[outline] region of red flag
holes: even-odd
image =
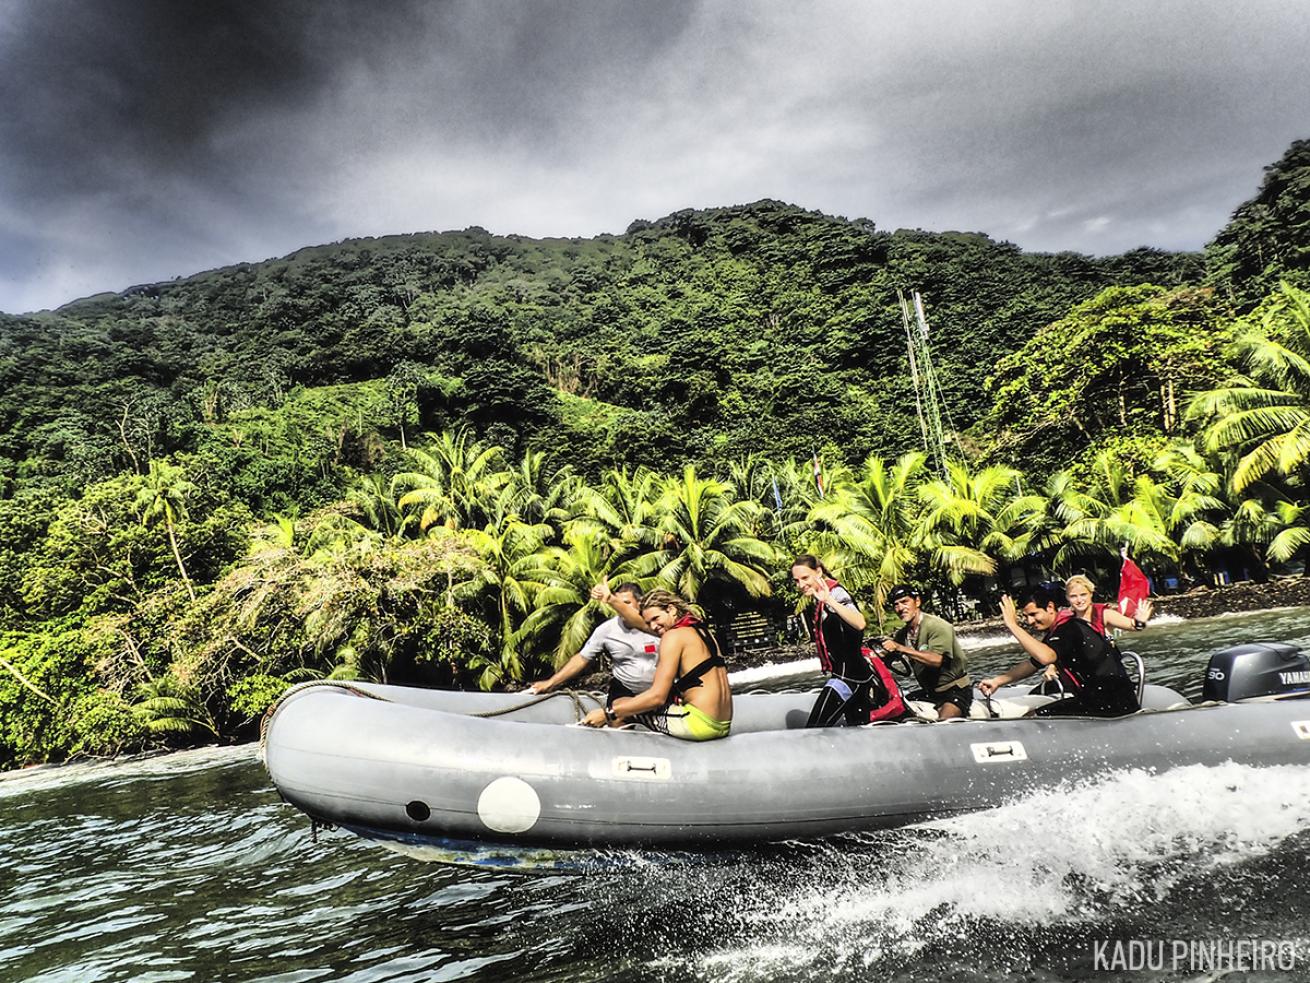
[[[1133,617],[1139,604],[1149,596],[1150,590],[1149,580],[1137,564],[1129,558],[1126,551],[1123,556],[1118,597],[1118,608],[1125,616]]]

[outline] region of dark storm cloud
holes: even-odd
[[[612,5],[585,7],[558,3],[455,5],[394,0],[380,3],[339,0],[130,0],[42,0],[19,6],[4,36],[0,88],[7,110],[0,118],[4,178],[12,191],[40,196],[101,191],[122,172],[210,174],[219,179],[241,168],[241,157],[223,138],[262,120],[286,121],[320,108],[341,109],[333,100],[360,84],[369,98],[335,120],[335,131],[376,133],[379,122],[409,124],[419,130],[460,121],[472,122],[485,133],[553,128],[558,103],[567,101],[574,91],[621,77],[644,59],[660,24],[677,23],[679,6],[633,5],[617,18]],[[259,150],[254,159],[276,158],[298,134],[295,127]]]
[[[552,142],[567,138],[579,92],[631,80],[688,18],[688,4],[370,2],[307,0],[32,0],[9,3],[0,36],[0,276],[0,310],[69,299],[62,291],[94,287],[123,287],[122,275],[141,280],[279,252],[328,237],[379,231],[366,215],[354,224],[340,212],[343,195],[394,200],[415,183],[416,174],[387,175],[390,153],[428,159],[525,154],[546,162]],[[441,220],[403,208],[397,232]]]
[[[7,109],[0,123],[6,185],[19,192],[38,196],[98,192],[122,170],[138,167],[153,174],[203,169],[213,152],[212,135],[248,115],[293,108],[311,100],[336,69],[335,59],[353,38],[365,54],[375,47],[403,41],[413,12],[397,7],[398,17],[384,21],[366,18],[358,8],[333,4],[240,2],[212,3],[159,0],[90,3],[51,0],[20,6],[7,30],[0,70],[0,87]]]
[[[343,237],[470,225],[533,235],[588,235],[675,210],[773,197],[894,226],[977,229],[1034,248],[1113,252],[1139,245],[1196,249],[1257,186],[1261,169],[1310,128],[1310,77],[1300,69],[1308,30],[1298,5],[1256,0],[1239,9],[1215,2],[922,2],[778,3],[491,0],[358,2],[342,0],[8,0],[0,15],[0,310],[22,310]]]
[[[965,6],[949,29],[916,31],[912,57],[902,58],[894,75],[858,88],[867,103],[880,98],[879,117],[896,136],[900,161],[888,161],[889,192],[874,204],[879,223],[977,229],[1037,249],[1075,249],[1106,254],[1144,244],[1176,249],[1196,249],[1215,233],[1236,205],[1255,191],[1262,166],[1276,160],[1292,140],[1310,133],[1310,81],[1299,67],[1298,51],[1310,37],[1310,22],[1297,9],[1268,1],[1247,5],[1237,17],[1225,4],[1161,1],[1146,5],[1119,3],[1055,4],[994,3]]]
[[[271,140],[252,155],[247,147],[227,139],[254,119],[294,114],[310,106],[340,67],[343,51],[360,60],[409,38],[418,15],[399,5],[390,19],[368,18],[360,7],[336,4],[235,2],[75,2],[50,0],[9,6],[0,45],[0,219],[0,261],[7,279],[81,282],[78,269],[114,266],[124,251],[142,258],[167,257],[175,245],[203,260],[216,237],[202,227],[208,211],[237,206],[280,212],[257,179],[262,164],[296,159]],[[142,272],[163,273],[159,263],[145,262]]]

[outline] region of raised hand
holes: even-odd
[[[1003,621],[1007,627],[1016,627],[1018,623],[1017,607],[1012,597],[1007,594],[1003,594],[1000,603],[1000,611]]]
[[[813,587],[813,591],[812,595],[820,604],[830,604],[831,592],[826,580],[821,577],[816,577]]]

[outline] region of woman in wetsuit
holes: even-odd
[[[1113,605],[1093,601],[1095,585],[1086,575],[1076,574],[1064,581],[1065,599],[1069,605],[1057,611],[1056,626],[1076,617],[1085,623],[1106,640],[1118,658],[1118,647],[1115,641],[1115,629],[1138,631],[1144,630],[1153,612],[1149,599],[1141,600],[1132,617],[1123,614]],[[1046,667],[1043,677],[1046,684],[1054,683],[1058,677],[1055,665]],[[1043,692],[1051,692],[1049,685]]]
[[[633,697],[616,699],[610,708],[591,711],[581,722],[588,727],[616,726],[631,721],[683,740],[702,741],[727,737],[732,717],[732,702],[726,667],[714,638],[686,601],[669,591],[655,590],[645,595],[641,603],[641,614],[652,631],[660,636],[659,656],[654,679],[649,689]]]
[[[1064,582],[1065,594],[1069,607],[1061,609],[1057,617],[1057,625],[1070,617],[1077,617],[1088,623],[1098,633],[1110,639],[1112,629],[1139,631],[1144,630],[1153,610],[1149,599],[1140,601],[1132,618],[1123,614],[1113,605],[1093,601],[1094,584],[1087,576],[1076,574]]]
[[[829,573],[814,555],[804,554],[796,558],[791,568],[791,574],[798,591],[814,600],[814,636],[822,669],[831,675],[813,706],[806,727],[835,726],[843,717],[848,726],[868,724],[871,706],[883,702],[871,690],[881,690],[881,681],[862,651],[862,640],[866,622],[851,596]]]

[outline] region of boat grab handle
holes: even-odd
[[[1067,695],[1062,678],[1058,673],[1053,679],[1047,679],[1043,676],[1036,686],[1029,690],[1029,695],[1051,695],[1050,688],[1053,682],[1058,694],[1057,699],[1064,699]]]
[[[1121,662],[1126,662],[1130,659],[1136,662],[1137,676],[1137,684],[1136,689],[1138,704],[1140,705],[1143,697],[1146,680],[1146,667],[1143,659],[1139,654],[1134,651],[1125,651],[1121,653]]]

